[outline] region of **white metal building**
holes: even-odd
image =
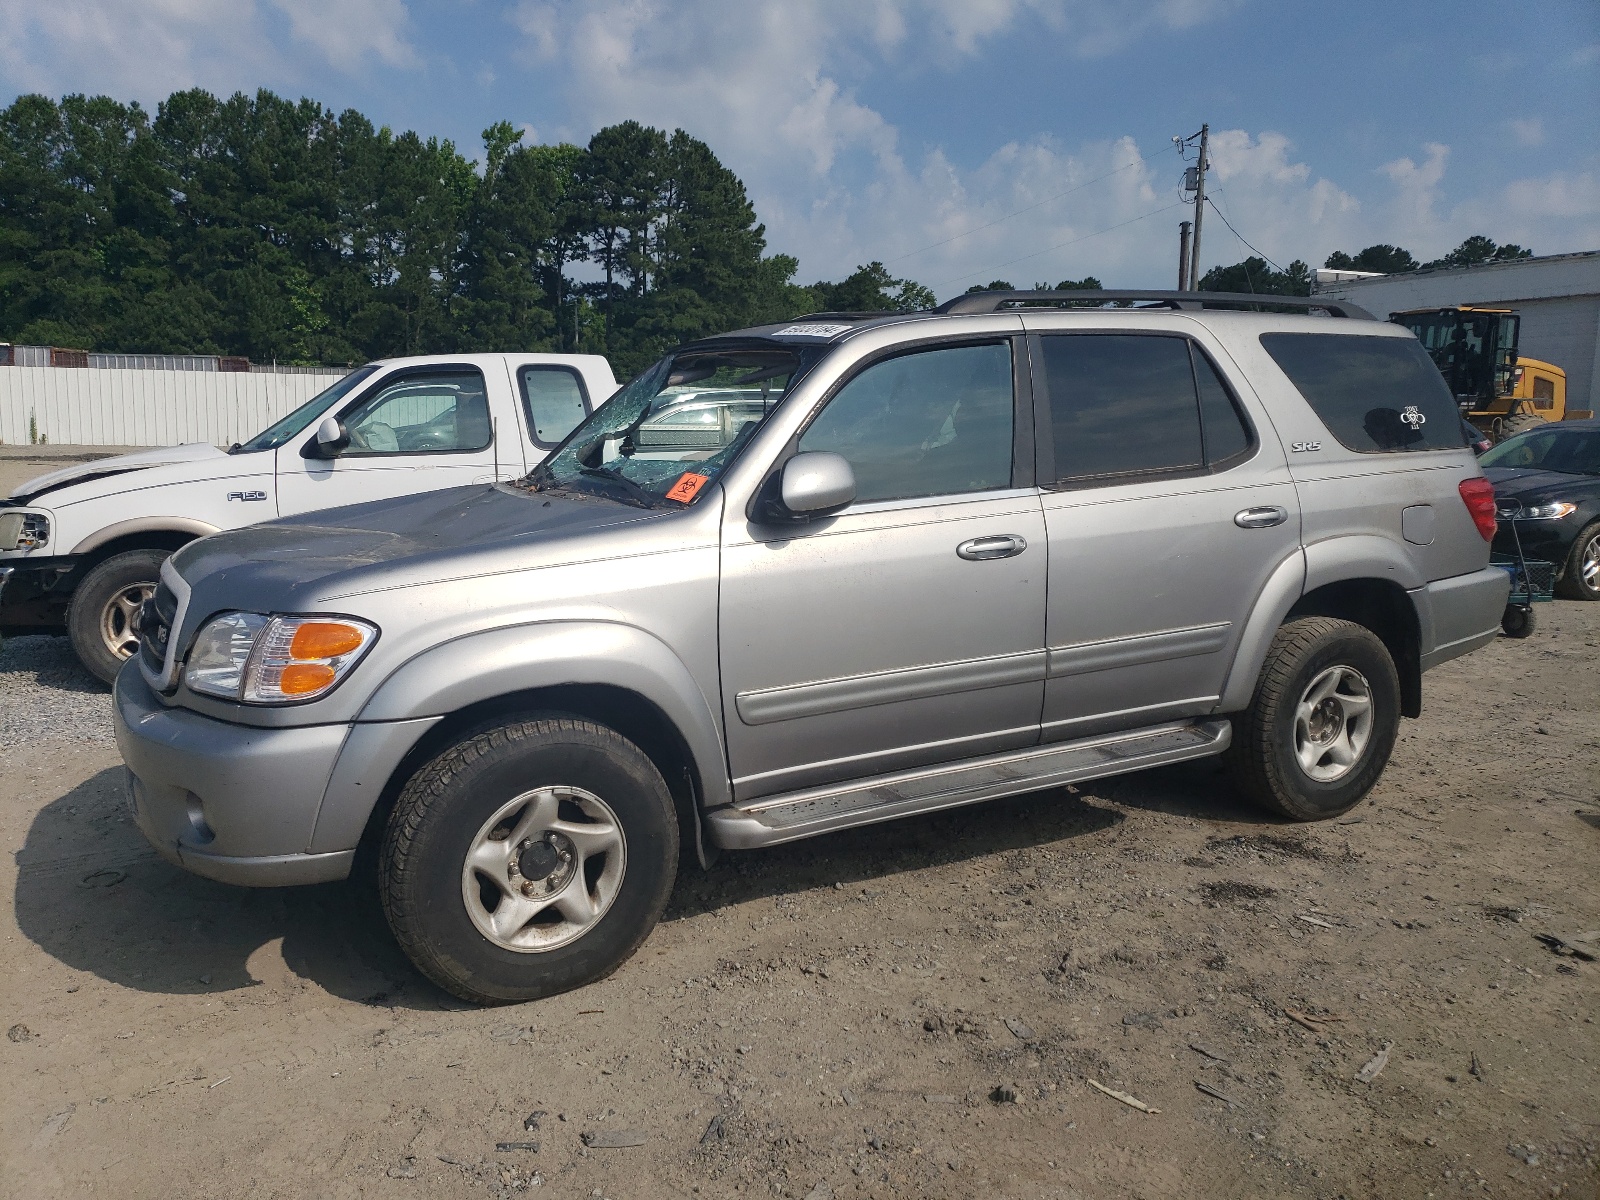
[[[1317,287],[1317,294],[1348,300],[1383,318],[1396,311],[1464,304],[1511,308],[1521,313],[1519,353],[1560,366],[1568,376],[1568,407],[1600,410],[1600,250],[1510,261],[1467,268],[1427,270],[1359,279],[1346,279]]]
[[[0,443],[151,446],[205,441],[224,447],[253,435],[347,374],[344,368],[279,368],[208,356],[116,356],[52,350],[46,347],[5,346],[0,352]]]

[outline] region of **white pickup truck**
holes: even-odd
[[[386,360],[364,365],[252,438],[225,451],[208,444],[187,444],[103,459],[37,477],[0,502],[0,634],[66,632],[85,667],[110,683],[138,642],[133,616],[156,587],[161,563],[190,540],[280,516],[449,487],[521,477],[544,458],[576,424],[617,389],[609,363],[600,356],[525,353],[440,355]]]

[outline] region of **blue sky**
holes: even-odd
[[[802,280],[839,277],[870,258],[930,285],[942,297],[1000,276],[1022,285],[1094,273],[1110,286],[1171,286],[1175,272],[1179,162],[1169,139],[1211,123],[1216,202],[1244,237],[1279,264],[1390,241],[1432,258],[1475,232],[1549,253],[1600,248],[1600,4],[1593,0],[1361,0],[1335,4],[1277,0],[658,0],[459,0],[0,0],[0,92],[103,92],[151,107],[175,88],[198,85],[221,93],[265,87],[363,111],[377,122],[453,139],[471,155],[486,124],[509,118],[536,141],[585,140],[599,126],[628,117],[700,136],[747,182],[773,249],[798,256]],[[1208,213],[1205,263],[1235,262],[1249,251]]]

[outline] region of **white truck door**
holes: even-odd
[[[522,451],[513,413],[506,412],[504,377],[488,379],[478,365],[436,364],[404,368],[384,375],[335,412],[348,433],[348,444],[331,457],[315,456],[316,427],[277,451],[278,509],[284,515],[481,482],[521,474]]]

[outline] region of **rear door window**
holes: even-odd
[[[1114,334],[1075,334],[1040,337],[1043,384],[1050,414],[1056,483],[1079,483],[1204,467],[1204,455],[1199,407],[1187,341],[1180,337]]]
[[[1440,371],[1416,338],[1308,333],[1267,333],[1260,336],[1263,347],[1294,384],[1330,432],[1347,449],[1362,453],[1389,453],[1463,448],[1457,407]]]

